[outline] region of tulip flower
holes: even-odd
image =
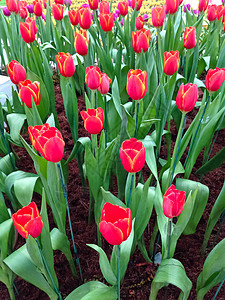
[[[75,32],[74,45],[75,43],[75,49],[78,54],[84,56],[88,53],[88,45],[89,43],[88,38],[87,31],[81,29],[81,30]]]
[[[57,4],[63,5],[64,4],[64,0],[54,0],[56,5]]]
[[[144,0],[132,0],[132,6],[131,4],[133,11],[135,8],[136,5],[136,11],[139,11],[142,5],[143,1]]]
[[[64,148],[65,144],[63,140],[62,136],[58,129],[54,127],[49,127],[49,123],[47,123],[43,125],[31,126],[28,127],[28,131],[31,142],[34,148],[48,161],[54,162],[55,163],[59,162],[62,158],[64,153]]]
[[[2,8],[3,14],[7,17],[11,15],[11,13],[7,7],[8,6],[6,6]]]
[[[90,8],[86,8],[82,7],[78,10],[78,15],[79,23],[80,27],[84,29],[89,29],[91,25],[91,22],[92,18],[91,13],[89,9]]]
[[[110,5],[108,1],[104,1],[104,0],[100,2],[100,14],[103,14],[101,13],[105,14],[109,14],[110,12]]]
[[[112,30],[114,22],[114,17],[113,13],[105,14],[101,13],[99,17],[100,25],[103,31],[108,32]]]
[[[107,74],[103,73],[101,75],[101,82],[99,88],[98,86],[98,90],[102,95],[106,95],[109,91],[109,88],[111,83],[111,79],[109,78]]]
[[[154,27],[162,27],[164,23],[165,17],[165,6],[156,6],[158,7],[153,7],[152,10],[152,23]]]
[[[43,225],[39,211],[35,202],[31,202],[28,206],[23,207],[23,208],[18,210],[17,212],[12,215],[12,220],[14,224],[14,225],[21,236],[28,239],[28,235],[30,235],[34,238],[36,238],[40,235],[42,231]]]
[[[182,191],[179,192],[175,187],[174,185],[171,185],[167,190],[163,198],[163,211],[165,216],[171,219],[174,217],[179,216],[183,210],[185,202],[186,194],[186,192]]]
[[[28,15],[28,11],[27,11],[26,7],[20,7],[19,13],[19,17],[22,19],[26,19]]]
[[[217,16],[217,5],[210,5],[209,7],[208,5],[207,14],[207,18],[210,22],[216,20]]]
[[[141,16],[140,16],[136,18],[135,23],[136,29],[139,30],[143,28],[144,24],[144,18]]]
[[[130,139],[123,142],[119,151],[121,161],[124,168],[127,172],[131,173],[135,173],[140,171],[143,167],[145,163],[146,155],[146,151],[144,146],[142,142],[137,140],[136,138],[130,138]]]
[[[167,52],[167,50],[164,54],[163,63],[163,70],[166,75],[172,75],[178,70],[179,64],[179,52],[177,51],[171,51]]]
[[[135,70],[131,69],[130,71],[129,69],[127,80],[127,91],[130,98],[134,100],[138,100],[143,99],[147,91],[147,73],[146,71],[142,71],[139,69]]]
[[[118,9],[120,13],[120,15],[125,16],[128,14],[128,1],[122,1],[118,3]]]
[[[37,33],[38,28],[37,28],[35,20],[31,18],[27,18],[25,22],[20,22],[19,26],[21,35],[23,40],[27,43],[29,43],[34,42],[36,33]]]
[[[104,112],[102,108],[100,107],[96,108],[98,109],[88,109],[88,111],[81,111],[80,113],[82,118],[84,122],[84,126],[87,131],[91,134],[96,134],[100,133],[104,126]]]
[[[99,2],[99,0],[88,0],[89,5],[90,9],[95,10],[99,9],[98,8]]]
[[[58,67],[61,75],[65,77],[72,77],[75,71],[75,66],[74,64],[72,55],[69,53],[67,53],[59,52],[59,54],[55,56]]]
[[[217,8],[217,19],[220,20],[221,16],[224,23],[225,11],[225,7],[222,5],[218,5]]]
[[[16,15],[19,11],[19,1],[17,0],[6,0],[6,4],[9,11],[12,12],[16,13]]]
[[[37,107],[40,103],[41,98],[40,93],[39,87],[40,83],[36,81],[33,82],[33,83],[29,80],[27,78],[27,80],[19,82],[19,96],[24,104],[29,108],[32,108],[32,97],[33,99],[35,104]]]
[[[184,47],[187,49],[191,49],[195,47],[196,45],[197,40],[196,39],[196,28],[194,27],[186,27],[184,32],[183,43]]]
[[[177,12],[179,4],[179,0],[166,0],[165,9],[166,9],[166,13],[175,14]]]
[[[101,80],[101,72],[99,68],[95,66],[90,66],[86,68],[85,77],[85,81],[87,85],[91,90],[95,90],[100,86]]]
[[[34,2],[33,0],[33,4],[34,14],[38,17],[42,16],[43,8],[42,9],[42,4],[39,0],[35,0]]]
[[[69,10],[68,13],[69,18],[71,23],[73,26],[77,26],[79,22],[79,17],[78,10]]]
[[[186,113],[190,111],[194,108],[198,98],[198,89],[196,84],[189,83],[184,85],[183,83],[182,83],[177,94],[176,100],[176,104],[178,108],[181,112]]]
[[[101,217],[101,221],[99,224],[99,229],[101,233],[108,243],[112,245],[119,245],[128,238],[131,232],[132,228],[132,216],[131,211],[129,208],[125,208],[106,202],[104,206],[103,207]]]
[[[204,9],[205,12],[208,6],[209,0],[199,0],[198,8],[201,13]]]
[[[7,68],[8,74],[10,78],[11,81],[15,84],[19,84],[20,81],[24,81],[26,78],[26,72],[24,68],[20,63],[15,60],[12,60],[8,65],[7,63]]]
[[[34,13],[33,8],[33,4],[29,4],[31,5],[27,5],[27,9],[30,14]]]
[[[143,49],[143,52],[146,52],[148,49],[150,44],[151,36],[150,30],[142,29],[136,32],[132,32],[132,41],[133,49],[136,53],[140,53]]]
[[[52,12],[54,19],[59,21],[63,19],[63,6],[60,4],[56,4],[52,5]]]
[[[225,80],[225,68],[215,68],[217,69],[212,69],[208,70],[205,81],[205,85],[208,91],[212,92],[217,91]]]

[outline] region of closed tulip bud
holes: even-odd
[[[163,63],[163,70],[166,75],[172,75],[178,70],[179,64],[179,52],[177,51],[171,51],[167,52],[167,50],[164,54]]]
[[[99,18],[100,24],[101,27],[103,31],[108,32],[112,30],[114,22],[114,17],[113,13],[108,13],[110,14],[100,14]]]
[[[185,202],[186,194],[186,192],[182,191],[179,192],[175,187],[174,185],[171,185],[167,190],[163,198],[163,211],[165,216],[172,219],[174,217],[176,217],[180,215],[183,210]]]
[[[19,13],[19,17],[22,19],[26,19],[28,15],[28,12],[26,8],[24,7],[20,7]]]
[[[133,11],[135,8],[136,5],[136,11],[139,11],[142,5],[143,1],[144,0],[132,0],[132,6],[131,4]]]
[[[136,53],[140,53],[143,49],[143,52],[146,52],[148,49],[150,44],[151,36],[150,30],[142,29],[136,32],[132,32],[132,43],[133,49]]]
[[[20,63],[15,60],[12,60],[8,65],[7,63],[7,68],[8,74],[10,78],[11,81],[15,84],[19,84],[20,81],[24,81],[26,78],[26,72],[24,68]]]
[[[19,24],[20,32],[23,40],[27,43],[29,43],[34,42],[36,33],[37,33],[38,28],[37,28],[35,20],[31,18],[27,18],[26,21]]]
[[[90,9],[94,10],[98,9],[99,1],[100,0],[88,0],[89,5]]]
[[[139,69],[135,70],[131,69],[130,71],[129,69],[127,80],[127,91],[130,98],[134,100],[138,100],[143,99],[147,91],[147,72]]]
[[[109,91],[109,88],[111,83],[111,79],[109,78],[107,74],[103,73],[101,75],[101,82],[99,88],[98,86],[98,90],[102,95],[106,95]]]
[[[81,111],[80,113],[82,118],[84,122],[84,126],[87,131],[91,134],[96,134],[100,133],[104,126],[104,112],[102,108],[100,107],[96,108],[98,109],[88,109],[88,111]]]
[[[55,56],[59,70],[61,75],[65,77],[72,77],[75,71],[75,66],[73,60],[73,58],[70,53],[67,53],[59,52],[59,54]]]
[[[120,13],[120,15],[125,16],[128,14],[128,1],[122,1],[118,3],[118,9]]]
[[[88,87],[92,90],[96,90],[100,86],[101,80],[101,72],[99,68],[95,66],[90,66],[86,68],[85,75],[85,81]]]
[[[42,4],[39,0],[35,0],[34,2],[33,0],[33,4],[34,14],[38,17],[42,16],[43,8],[42,9]]]
[[[126,240],[129,236],[131,232],[132,228],[132,217],[131,210],[128,208],[123,208],[123,207],[106,202],[103,207],[101,215],[101,221],[99,224],[99,229],[102,235],[110,245],[119,245]]]
[[[59,162],[63,157],[65,144],[63,140],[62,136],[60,132],[57,128],[53,127],[49,127],[49,123],[47,123],[43,125],[31,126],[28,127],[28,131],[31,142],[33,146],[43,157],[45,159],[48,161],[55,163]]]
[[[182,83],[177,94],[176,100],[176,104],[178,108],[181,112],[185,113],[189,112],[194,108],[198,98],[198,89],[196,84],[189,83],[184,85],[183,83]]]
[[[88,38],[87,31],[81,29],[81,30],[75,32],[74,45],[75,43],[75,49],[78,54],[84,56],[88,53],[88,45],[89,43]]]
[[[208,6],[209,0],[199,0],[199,4],[198,7],[200,12],[204,11],[202,10],[206,11]]]
[[[71,23],[73,26],[77,26],[79,22],[79,15],[78,10],[69,10],[68,13],[69,18]]]
[[[224,22],[225,11],[225,7],[222,5],[218,5],[217,8],[217,18],[219,21],[221,17]]]
[[[165,9],[166,9],[166,13],[175,14],[177,12],[179,4],[179,0],[166,0]]]
[[[63,5],[64,4],[64,0],[54,0],[56,5],[57,4]]]
[[[11,13],[7,7],[8,6],[6,6],[2,8],[3,14],[7,17],[11,15]]]
[[[136,18],[135,23],[136,29],[139,30],[143,28],[144,24],[144,18],[141,16],[140,16]]]
[[[104,1],[104,0],[100,2],[100,14],[103,14],[101,13],[105,14],[109,14],[110,12],[110,5],[108,1]]]
[[[17,0],[6,0],[6,4],[9,11],[12,12],[16,13],[16,15],[19,11],[19,1]]]
[[[164,23],[165,17],[165,6],[156,6],[158,7],[153,7],[152,10],[152,23],[154,27],[162,27]]]
[[[90,8],[81,7],[78,11],[78,15],[79,23],[80,27],[84,29],[89,29],[91,25],[91,22],[92,18],[91,13],[89,9]]]
[[[207,17],[210,22],[216,20],[217,16],[217,5],[210,5],[209,7],[208,5],[207,13]]]
[[[212,92],[217,91],[225,80],[225,68],[215,68],[217,69],[212,69],[208,70],[205,81],[205,85],[208,91]]]
[[[184,32],[183,43],[184,47],[187,49],[191,49],[195,47],[196,45],[197,40],[196,39],[196,28],[194,27],[186,27]]]
[[[63,19],[63,6],[60,4],[53,4],[52,7],[52,12],[54,19],[59,21]]]
[[[121,161],[123,166],[126,171],[130,173],[134,173],[138,172],[144,167],[146,156],[146,151],[144,146],[142,142],[137,140],[136,138],[132,138],[128,140],[126,140],[123,142],[119,151]]]
[[[33,8],[33,4],[29,4],[31,5],[27,5],[27,9],[30,14],[34,13]]]
[[[30,235],[34,238],[36,238],[40,235],[42,231],[43,225],[39,211],[35,202],[31,202],[28,206],[23,207],[23,208],[18,210],[17,212],[12,215],[12,220],[16,229],[23,238],[28,238],[28,235]]]
[[[27,80],[19,82],[19,96],[24,104],[29,108],[32,108],[32,99],[33,99],[36,106],[38,106],[40,103],[41,98],[40,93],[39,87],[40,83],[36,81],[32,83],[31,81],[27,79]]]

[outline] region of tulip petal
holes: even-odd
[[[63,140],[58,137],[53,137],[49,139],[48,139],[44,146],[43,151],[42,153],[41,153],[46,160],[56,163],[60,161],[62,159],[64,152],[64,148],[65,144]]]
[[[101,233],[108,243],[112,245],[120,245],[123,241],[123,234],[121,230],[117,227],[115,227],[112,223],[104,221],[101,221],[99,224],[99,229]]]
[[[34,238],[38,237],[41,234],[43,226],[43,221],[42,223],[41,217],[36,217],[38,218],[35,218],[29,221],[24,227],[25,229],[28,233],[29,234]]]

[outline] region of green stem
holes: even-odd
[[[95,90],[91,90],[91,108],[95,108]]]
[[[16,170],[16,168],[12,158],[10,148],[7,143],[6,140],[4,133],[4,129],[2,127],[0,123],[0,130],[3,142],[4,145],[8,153],[10,160],[10,162],[14,171]]]
[[[217,290],[213,298],[213,300],[215,300],[219,292],[222,287],[223,283],[224,285],[225,279],[225,278],[224,278]]]
[[[105,148],[107,148],[107,101],[106,96],[104,97],[105,103],[105,119],[104,123],[105,133]]]
[[[95,90],[95,110],[97,107],[97,90]]]
[[[10,300],[15,300],[15,295],[12,287],[9,287],[7,286],[10,297]]]
[[[170,256],[170,251],[171,241],[171,237],[172,223],[172,219],[169,218],[168,225],[168,250],[167,257],[169,260]]]
[[[185,77],[188,82],[188,67],[190,54],[188,50],[186,52],[185,67]]]
[[[136,138],[137,134],[138,122],[139,106],[139,101],[135,101],[135,105],[136,117],[136,124],[134,137]]]
[[[92,194],[90,190],[89,201],[89,208],[88,219],[88,223],[89,225],[92,224],[93,220],[94,202],[94,199]]]
[[[167,129],[168,133],[166,135],[167,151],[167,160],[170,161],[171,159],[171,139],[170,124],[170,115],[171,117],[170,110],[167,118]]]
[[[163,65],[162,60],[163,60],[162,45],[162,41],[160,32],[160,28],[157,28],[158,45],[158,52],[159,56],[160,66],[161,73],[163,73]]]
[[[92,151],[95,158],[97,155],[97,134],[91,134],[92,147]]]
[[[117,290],[118,300],[120,300],[120,245],[118,245],[118,268],[117,272],[118,270],[117,274],[118,273],[117,277],[118,287],[117,285],[118,289]]]
[[[129,193],[127,204],[128,209],[129,207],[129,206],[131,198],[132,190],[133,186],[134,178],[135,173],[132,174],[132,175],[130,188]]]
[[[30,47],[32,55],[33,60],[35,65],[36,70],[36,74],[41,78],[42,78],[39,68],[37,64],[37,62],[33,49],[33,47],[35,47],[33,43],[30,43]]]

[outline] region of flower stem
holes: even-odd
[[[136,118],[136,124],[134,137],[136,138],[137,134],[138,120],[139,106],[139,101],[136,101],[135,104]]]
[[[94,91],[95,95],[95,110],[97,107],[97,90]]]
[[[167,257],[169,260],[170,256],[170,251],[171,241],[171,237],[172,223],[172,219],[169,218],[168,225],[168,250]]]
[[[92,151],[95,158],[97,154],[97,134],[91,134],[92,147]]]
[[[225,278],[224,278],[217,290],[212,300],[215,300],[219,292],[222,287],[223,283],[224,285],[225,279]]]
[[[127,204],[128,209],[129,207],[130,201],[132,192],[134,177],[135,173],[132,174],[132,175],[130,188],[129,193]]]
[[[118,271],[117,269],[118,273],[117,279],[118,283],[118,289],[117,290],[118,300],[120,300],[120,245],[118,245]]]
[[[104,124],[105,130],[105,148],[107,148],[107,101],[106,96],[104,97],[105,103],[105,120]]]

